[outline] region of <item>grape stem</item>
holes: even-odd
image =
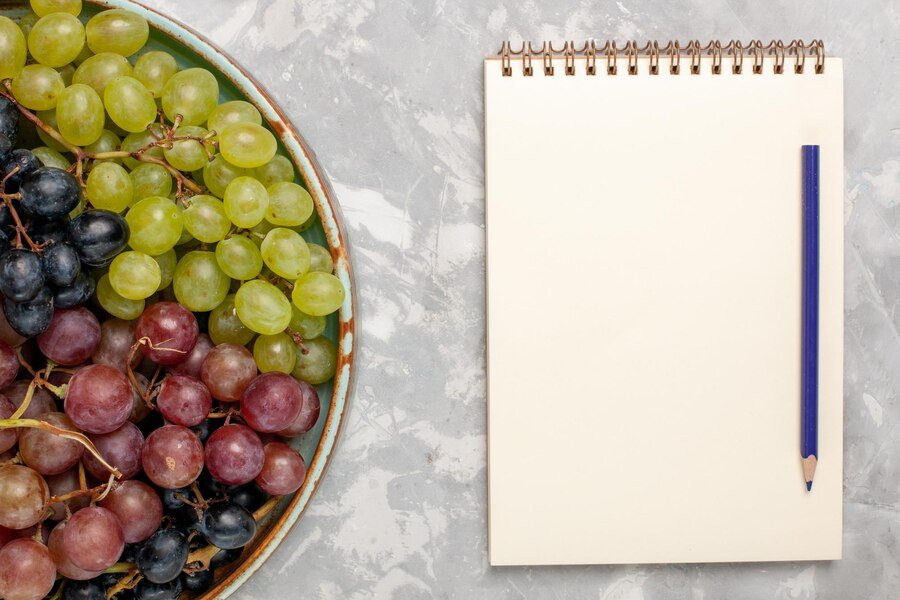
[[[86,489],[81,488],[60,496],[51,496],[50,503],[61,502],[66,502],[72,499],[84,496],[92,496],[91,502],[99,502],[103,500],[111,490],[115,479],[115,475],[111,474],[109,480],[105,483],[92,488]]]
[[[107,599],[111,599],[119,593],[125,590],[132,589],[140,582],[143,577],[138,571],[137,569],[133,567],[125,572],[128,573],[123,577],[113,586],[109,588],[106,595]],[[112,569],[121,564],[125,565],[130,563],[118,563],[109,569]],[[107,570],[107,572],[122,572],[120,571],[115,571]]]
[[[101,464],[106,469],[117,478],[121,478],[122,474],[118,469],[107,462],[91,441],[82,433],[59,428],[47,422],[34,419],[10,418],[5,419],[0,419],[0,430],[15,428],[35,428],[68,439],[75,441],[84,446]]]
[[[17,248],[21,248],[23,238],[29,246],[34,252],[39,252],[43,249],[43,244],[37,244],[30,238],[14,205],[13,200],[20,199],[22,194],[6,194],[5,189],[8,179],[20,171],[21,167],[17,165],[0,180],[0,198],[8,208],[13,219],[16,231],[16,239],[15,243]]]

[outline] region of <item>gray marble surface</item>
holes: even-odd
[[[357,390],[338,452],[309,511],[262,570],[235,595],[244,600],[279,598],[598,598],[603,600],[708,599],[818,599],[896,598],[900,592],[900,445],[897,424],[900,413],[900,66],[900,2],[869,0],[699,0],[693,1],[468,0],[446,1],[140,0],[203,32],[249,69],[284,108],[314,148],[333,183],[352,237],[362,325]],[[502,39],[599,39],[825,38],[829,51],[846,59],[846,331],[844,560],[831,563],[541,568],[489,568],[486,555],[483,240],[482,56],[497,50]]]

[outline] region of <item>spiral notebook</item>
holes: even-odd
[[[841,558],[842,496],[843,98],[842,63],[817,42],[585,45],[504,48],[484,62],[488,317],[489,543],[492,565],[816,560]],[[800,462],[801,146],[821,145],[819,459],[812,492],[805,490]]]

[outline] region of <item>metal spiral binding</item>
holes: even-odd
[[[576,57],[585,58],[585,71],[587,75],[597,75],[597,53],[605,57],[607,75],[618,75],[618,63],[620,55],[624,54],[627,63],[626,73],[633,76],[639,72],[639,58],[648,57],[648,72],[652,75],[658,75],[660,51],[668,56],[670,74],[681,73],[682,54],[685,54],[690,74],[700,74],[703,56],[711,57],[710,66],[712,74],[723,74],[722,64],[726,56],[731,59],[731,73],[739,74],[743,73],[745,51],[752,63],[752,72],[758,74],[763,72],[767,58],[771,58],[773,73],[783,74],[787,56],[793,56],[793,72],[799,74],[805,72],[807,56],[815,58],[814,73],[824,73],[825,59],[824,41],[816,39],[806,43],[798,38],[788,43],[776,39],[764,44],[761,40],[751,40],[747,45],[738,40],[732,40],[724,45],[719,41],[713,40],[704,45],[697,40],[688,41],[684,46],[678,41],[668,41],[664,47],[656,41],[650,41],[641,46],[635,41],[626,41],[623,49],[614,41],[608,41],[600,48],[594,40],[588,40],[579,50],[572,41],[566,41],[561,49],[554,48],[553,43],[545,40],[537,51],[531,42],[523,42],[520,49],[514,51],[509,41],[503,41],[500,52],[502,76],[512,76],[513,59],[521,60],[523,76],[533,76],[532,58],[540,57],[544,76],[553,76],[555,72],[553,62],[556,57],[564,58],[564,75],[570,76],[576,73]]]

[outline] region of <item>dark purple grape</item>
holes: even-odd
[[[98,578],[85,581],[67,581],[62,591],[61,600],[106,600],[106,588]]]
[[[40,220],[36,219],[27,227],[30,238],[36,243],[48,245],[62,243],[67,240],[67,229],[70,221],[67,215],[60,218],[52,220]]]
[[[239,548],[226,549],[222,549],[214,555],[210,561],[210,567],[213,569],[217,569],[233,562],[241,556],[243,552],[243,547],[237,547]]]
[[[116,255],[124,249],[129,237],[129,227],[124,218],[112,211],[97,209],[84,212],[71,221],[68,228],[69,239],[84,264],[91,266],[100,267],[108,265]]]
[[[256,485],[252,483],[241,487],[229,494],[230,501],[251,511],[255,510],[262,506],[268,496]]]
[[[208,541],[219,548],[230,549],[241,547],[245,545],[252,539],[256,532],[256,523],[251,512],[240,506],[229,502],[212,504],[205,512],[201,524],[201,531]]]
[[[172,581],[162,584],[155,584],[146,580],[141,580],[135,589],[134,599],[139,600],[177,600],[183,589],[181,578],[177,578]]]
[[[40,255],[28,249],[21,248],[9,250],[0,257],[0,291],[7,300],[14,302],[25,302],[34,299],[44,286],[44,277]]]
[[[31,151],[24,149],[14,149],[10,154],[9,158],[4,167],[2,176],[6,178],[5,193],[14,193],[18,191],[21,182],[23,178],[32,172],[42,167],[42,163]],[[13,172],[18,167],[17,171]]]
[[[72,285],[57,289],[54,295],[54,303],[59,308],[69,308],[86,304],[93,294],[95,289],[95,282],[92,276],[88,273],[82,271],[76,278]]]
[[[187,537],[176,529],[170,528],[157,531],[143,544],[137,555],[136,566],[141,574],[149,581],[159,584],[170,582],[179,576],[186,563],[189,552],[189,547]]]
[[[211,588],[214,582],[214,575],[212,569],[188,573],[184,573],[182,576],[183,585],[184,589],[195,594],[201,594]]]
[[[7,97],[0,97],[0,132],[9,140],[11,144],[15,145],[18,140],[18,130],[19,112],[13,103]]]
[[[0,163],[5,163],[9,156],[9,155],[13,148],[13,143],[7,135],[0,131]]]
[[[45,331],[49,326],[53,315],[54,301],[53,295],[48,287],[43,287],[33,299],[25,302],[15,303],[4,297],[3,307],[6,319],[11,327],[19,334],[26,337],[34,337]]]
[[[184,506],[184,499],[189,497],[189,493],[188,488],[176,488],[172,489],[162,488],[159,495],[164,509],[167,511],[174,511]]]
[[[64,287],[72,285],[80,272],[80,261],[76,252],[70,245],[63,243],[55,243],[45,249],[42,258],[42,266],[45,278],[50,283],[59,287]]]
[[[64,170],[55,167],[43,166],[27,174],[20,183],[21,205],[25,212],[32,216],[50,220],[59,218],[66,215],[79,205],[82,198],[81,186],[73,175]]]

